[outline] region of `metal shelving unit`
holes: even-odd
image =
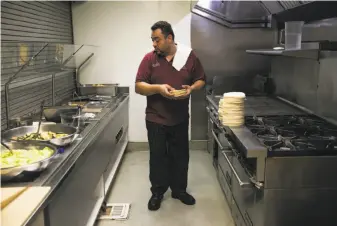
[[[5,51],[2,55],[2,59],[8,61],[6,65],[2,65],[1,71],[2,75],[1,81],[4,87],[4,91],[6,111],[5,110],[7,128],[10,128],[10,123],[11,117],[23,114],[22,112],[28,112],[35,108],[35,103],[44,100],[47,105],[54,105],[58,102],[62,101],[64,95],[71,94],[70,92],[76,91],[78,84],[78,75],[79,71],[94,55],[95,50],[98,46],[65,44],[29,42],[24,43],[20,42],[6,42],[1,45],[5,47]],[[12,99],[10,90],[17,90],[12,95],[16,97]],[[19,95],[21,90],[25,90],[25,96]],[[30,83],[29,91],[24,88]],[[69,73],[74,73],[75,76],[69,77]],[[20,104],[22,100],[26,104]]]

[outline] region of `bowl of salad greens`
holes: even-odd
[[[56,147],[46,143],[38,143],[14,142],[10,142],[5,144],[11,149],[9,150],[1,144],[1,180],[8,180],[13,178],[25,171],[34,171],[36,172],[45,170],[51,162],[57,155],[57,149]]]

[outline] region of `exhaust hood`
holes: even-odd
[[[272,19],[278,23],[272,23],[279,26],[286,21],[303,21],[307,22],[317,20],[325,19],[337,16],[337,9],[336,11],[337,1],[245,1],[229,0],[225,1],[215,0],[199,0],[197,4],[193,7],[192,12],[206,18],[230,28],[264,28],[271,27]]]
[[[267,27],[270,21],[268,17],[270,14],[261,3],[260,1],[219,1],[203,0],[199,0],[192,10],[192,12],[218,23],[231,28],[242,28]]]

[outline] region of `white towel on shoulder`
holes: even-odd
[[[177,71],[180,71],[185,65],[190,54],[192,50],[191,48],[182,44],[177,43],[177,51],[176,51],[172,65]]]

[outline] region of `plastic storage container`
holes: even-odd
[[[302,32],[302,28],[304,24],[304,22],[302,21],[292,21],[288,22],[285,22],[285,49],[290,49],[288,50],[297,49],[301,49]]]

